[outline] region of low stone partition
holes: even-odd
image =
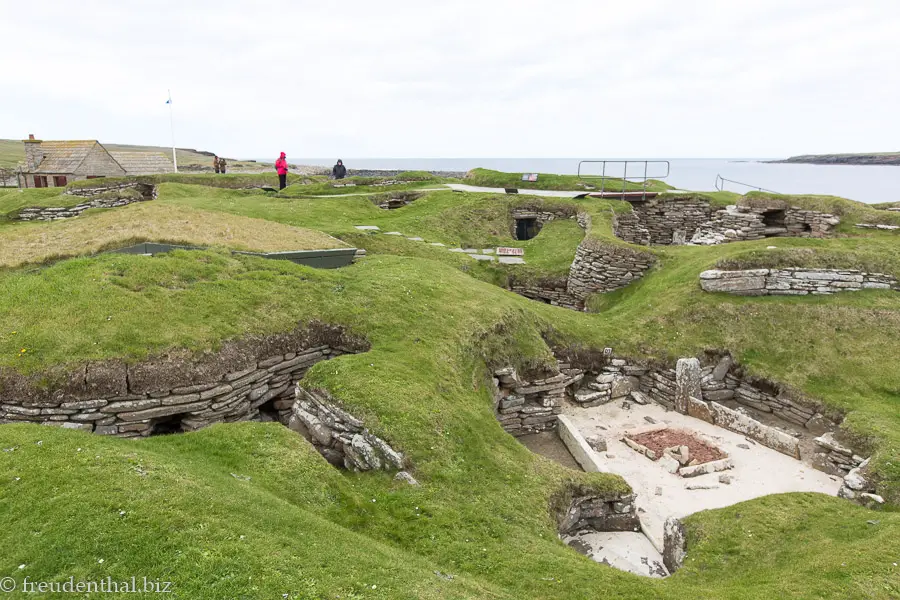
[[[297,432],[310,441],[320,454],[333,465],[355,471],[382,470],[401,470],[404,465],[404,457],[386,442],[365,429],[362,422],[338,406],[338,402],[324,389],[307,389],[298,384],[295,391],[296,400],[292,405],[288,427]]]
[[[25,376],[9,370],[0,371],[0,423],[30,422],[123,437],[138,437],[195,430],[213,423],[253,420],[277,420],[288,424],[294,402],[294,386],[312,365],[348,352],[368,351],[368,343],[338,327],[315,322],[291,333],[225,343],[220,351],[195,355],[185,352],[173,352],[133,365],[114,360],[87,364],[65,373],[51,372],[33,376]]]
[[[557,415],[561,413],[561,405],[568,387],[580,381],[583,375],[579,370],[551,373],[546,377],[527,380],[520,377],[514,368],[508,367],[494,371],[493,392],[495,400],[495,412],[498,420],[505,431],[516,436],[551,430],[555,428]]]
[[[874,229],[888,231],[893,231],[900,230],[900,225],[878,224],[860,223],[855,225],[855,227],[865,229]],[[898,210],[896,209],[886,209],[889,210]]]
[[[70,207],[27,207],[20,210],[13,218],[22,221],[51,221],[76,217],[87,210],[95,208],[115,208],[138,202],[153,200],[157,198],[157,190],[156,186],[132,182],[115,184],[100,188],[88,188],[67,190],[66,194],[86,198],[81,203]]]
[[[627,247],[603,243],[587,237],[577,248],[575,258],[570,269],[567,285],[567,293],[572,297],[582,302],[591,294],[612,291],[626,286],[643,276],[656,262],[655,256],[649,253],[637,251]]]
[[[782,269],[753,269],[737,271],[707,270],[700,274],[701,289],[708,292],[722,292],[738,295],[751,296],[774,295],[823,295],[867,289],[889,289],[900,290],[900,285],[894,276],[881,273],[870,273],[849,269],[780,268]]]
[[[602,531],[640,531],[641,525],[636,511],[635,494],[625,494],[609,496],[593,492],[587,486],[568,492],[574,495],[569,499],[567,507],[563,510],[557,509],[556,519],[559,533],[563,535],[585,530]],[[564,501],[558,498],[554,501],[558,504]]]

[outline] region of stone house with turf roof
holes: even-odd
[[[31,134],[27,140],[23,140],[25,147],[25,162],[19,168],[17,174],[17,182],[20,188],[33,188],[64,187],[73,181],[86,179],[132,175],[144,175],[175,172],[171,159],[160,153],[124,152],[110,152],[96,140],[56,141],[36,140]]]

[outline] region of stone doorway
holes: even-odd
[[[182,420],[185,415],[179,414],[157,418],[151,421],[150,436],[164,435],[168,435],[180,433],[184,433],[185,429]]]
[[[515,218],[515,238],[518,240],[530,240],[537,236],[540,231],[540,225],[537,219],[528,217],[530,218]]]

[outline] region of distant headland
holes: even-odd
[[[764,162],[771,163],[815,164],[820,165],[891,165],[900,166],[900,152],[886,152],[881,153],[841,154],[803,155],[793,156],[786,159],[767,161]]]

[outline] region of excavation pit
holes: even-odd
[[[670,410],[654,402],[644,405],[623,401],[615,401],[589,408],[571,405],[564,409],[565,420],[560,419],[560,435],[586,470],[618,474],[626,480],[635,494],[642,530],[658,550],[662,551],[664,524],[669,517],[681,518],[703,510],[720,508],[767,495],[791,492],[816,492],[836,496],[842,479],[816,470],[811,466],[747,438],[743,434],[724,429],[702,420]],[[689,432],[728,457],[691,467],[680,467],[675,472],[666,470],[663,460],[649,460],[622,440],[643,435],[664,430]],[[585,452],[587,438],[602,439],[606,444],[606,450]],[[571,449],[572,436],[580,438],[581,453]],[[698,470],[690,476],[677,472],[688,469]],[[667,437],[659,436],[657,441],[665,445]]]

